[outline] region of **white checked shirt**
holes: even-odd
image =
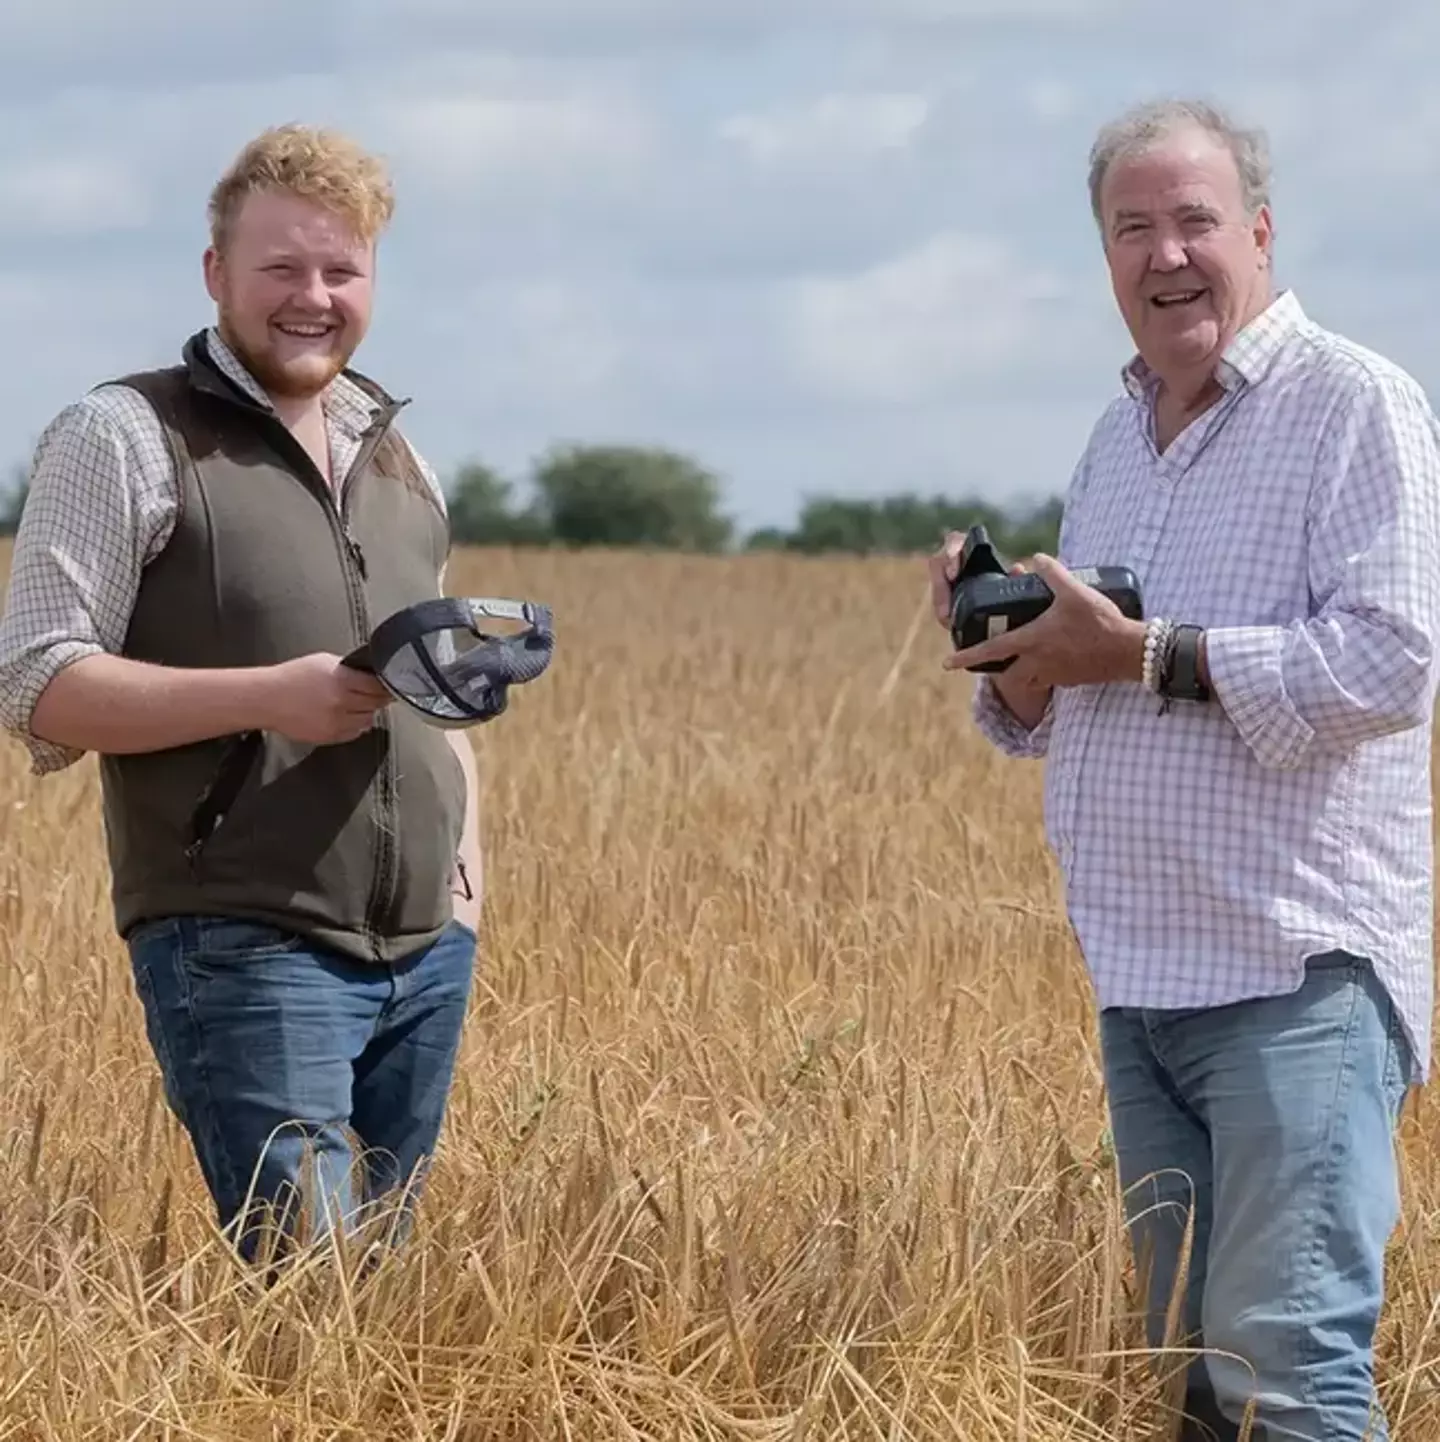
[[[1423,1077],[1428,1076],[1433,983],[1430,753],[1440,619],[1440,428],[1419,385],[1397,366],[1311,322],[1288,291],[1233,341],[1217,371],[1225,396],[1158,455],[1150,419],[1154,379],[1137,357],[1124,371],[1125,391],[1102,413],[1070,484],[1058,550],[1064,564],[1127,564],[1139,575],[1147,615],[1205,626],[1213,701],[1159,710],[1159,700],[1136,682],[1057,689],[1044,719],[1028,734],[980,677],[972,712],[983,733],[1009,755],[1046,757],[1046,833],[1064,874],[1069,914],[1102,1007],[1197,1008],[1294,989],[1308,954],[1341,947],[1370,958],[1399,1010]]]
[[[64,666],[87,655],[121,651],[144,568],[168,543],[178,512],[178,481],[165,434],[150,403],[129,387],[102,384],[62,411],[47,427],[38,444],[20,529],[16,538],[5,610],[0,622],[0,726],[27,744],[36,775],[73,765],[83,753],[38,739],[27,731],[32,711],[45,687]],[[323,399],[334,477],[346,476],[377,407],[371,396],[342,374],[331,385]],[[264,391],[213,328],[206,333],[210,355],[218,367],[260,404],[271,405]],[[444,512],[445,500],[437,479],[418,454],[416,459]]]

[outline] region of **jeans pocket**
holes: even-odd
[[[246,962],[293,955],[306,950],[309,944],[304,937],[295,931],[268,923],[233,917],[201,917],[195,919],[193,943],[185,949],[187,961],[216,964],[242,964]]]
[[[169,939],[173,942],[178,935],[178,924],[174,917],[161,916],[139,921],[125,935],[124,940],[133,955],[136,950],[150,945],[168,934]]]

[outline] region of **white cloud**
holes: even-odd
[[[149,192],[128,165],[98,156],[64,155],[0,162],[0,235],[42,237],[87,235],[144,226],[149,216]]]
[[[761,164],[814,165],[832,159],[865,158],[909,146],[930,115],[930,102],[925,95],[907,93],[837,94],[825,95],[808,105],[728,116],[717,128],[721,138],[738,144]]]
[[[487,282],[455,294],[444,312],[410,315],[406,323],[425,346],[436,347],[463,376],[454,387],[472,417],[515,408],[557,419],[569,408],[601,403],[626,376],[622,370],[631,358],[627,332],[615,322],[613,297],[555,276],[536,275],[503,283]]]
[[[1025,103],[1038,120],[1052,122],[1068,119],[1075,113],[1079,104],[1079,98],[1073,86],[1061,81],[1038,79],[1027,84],[1022,91]]]
[[[1169,8],[1117,0],[389,0],[254,0],[242,12],[152,0],[7,0],[0,60],[0,329],[23,338],[1,380],[9,402],[0,425],[0,475],[55,407],[108,374],[174,356],[183,337],[212,312],[198,275],[206,190],[241,143],[264,125],[293,117],[333,122],[394,161],[400,203],[365,368],[417,400],[413,423],[439,463],[476,452],[516,465],[560,435],[680,443],[727,472],[730,503],[747,518],[787,521],[802,488],[1058,484],[1130,348],[1109,293],[1083,190],[1087,142],[1105,116],[1148,93],[1207,92],[1272,129],[1282,264],[1313,314],[1406,361],[1432,387],[1438,382],[1425,309],[1412,300],[1437,285],[1428,249],[1440,116],[1426,83],[1440,9],[1410,0],[1362,13],[1345,0],[1266,5],[1225,0],[1198,32]]]
[[[98,265],[68,271],[14,268],[0,269],[0,333],[10,338],[9,352],[17,359],[0,374],[6,395],[5,422],[0,435],[0,477],[16,461],[28,459],[41,430],[60,408],[103,379],[152,365],[172,363],[188,330],[183,305],[176,305],[177,277],[115,272]]]
[[[408,16],[454,21],[493,43],[513,40],[518,33],[547,34],[558,39],[564,30],[597,37],[608,30],[631,39],[648,31],[661,40],[684,34],[699,38],[714,37],[716,30],[748,33],[811,23],[827,25],[863,23],[967,26],[999,20],[1092,20],[1136,9],[1140,0],[690,0],[678,5],[675,0],[524,0],[524,4],[477,6],[473,0],[404,0]],[[354,0],[359,13],[375,18],[390,13],[393,0]]]
[[[483,325],[488,313],[498,312],[502,320],[500,334],[513,338],[514,349],[493,356],[500,366],[517,371],[523,382],[553,397],[600,390],[615,379],[625,358],[625,347],[605,308],[578,288],[551,278],[482,293],[475,318]]]
[[[653,140],[648,117],[633,100],[580,95],[528,98],[450,94],[415,100],[389,100],[377,108],[377,128],[388,148],[416,172],[448,184],[498,176],[551,176],[599,166],[627,166],[645,157]]]
[[[848,0],[848,8],[854,13],[881,19],[891,18],[924,22],[972,23],[997,20],[1058,19],[1092,20],[1120,14],[1135,7],[1137,0]]]
[[[1052,275],[1025,269],[1003,245],[987,237],[948,231],[902,254],[854,275],[806,277],[795,284],[786,304],[784,319],[788,349],[800,380],[841,397],[883,403],[914,404],[940,395],[967,377],[992,373],[1029,355],[1047,305],[1064,297],[1063,285]]]
[[[611,23],[660,19],[679,11],[699,24],[711,16],[739,13],[784,24],[825,15],[848,20],[865,18],[974,21],[1005,17],[1091,16],[1116,13],[1134,0],[693,0],[678,8],[672,0],[525,0],[524,15],[552,19],[590,18]],[[466,17],[477,14],[472,0],[404,0],[410,13]],[[492,12],[477,22],[497,27],[516,22],[520,15],[496,6]],[[359,0],[360,8],[372,12],[385,9],[389,0]],[[100,4],[102,0],[76,0],[80,3]]]
[[[161,84],[170,71],[169,52],[186,51],[186,70],[262,79],[314,57],[343,65],[350,55],[374,56],[374,63],[359,66],[360,84],[369,86],[398,58],[431,47],[538,56],[628,56],[640,52],[732,52],[803,28],[822,46],[845,27],[906,34],[925,47],[942,34],[958,40],[984,25],[1081,25],[1137,8],[1138,0],[482,0],[255,0],[243,7],[184,5],[175,0],[4,0],[0,76],[27,81],[36,62],[60,64],[69,83]],[[272,38],[279,32],[288,42],[278,53]]]
[[[24,337],[24,344],[13,351],[24,356],[28,365],[39,353],[61,355],[75,350],[76,337],[70,322],[83,322],[86,335],[108,341],[128,329],[133,336],[157,300],[140,278],[130,286],[115,285],[109,277],[90,271],[79,275],[65,274],[55,270],[14,268],[0,269],[0,333]]]

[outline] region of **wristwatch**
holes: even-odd
[[[1206,703],[1210,698],[1210,689],[1200,680],[1198,651],[1203,631],[1201,627],[1193,625],[1178,625],[1172,631],[1159,671],[1159,693],[1166,701],[1177,700]]]

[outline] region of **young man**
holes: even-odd
[[[471,982],[481,883],[474,757],[464,733],[434,730],[341,660],[391,610],[440,594],[450,537],[440,488],[394,425],[399,404],[348,365],[370,322],[377,243],[393,212],[391,187],[382,166],[341,136],[291,125],[255,138],[213,189],[204,274],[217,319],[185,344],[179,366],[121,378],[92,390],[49,424],[36,453],[0,630],[0,721],[27,744],[41,775],[98,752],[116,914],[169,1100],[188,1131],[221,1220],[250,1259],[267,1209],[293,1235],[303,1172],[313,1177],[312,1226],[358,1226],[367,1209],[416,1178],[442,1123]],[[236,735],[259,732],[263,745],[247,770],[228,765]]]
[[[1112,1126],[1137,1252],[1151,1256],[1150,1339],[1209,1349],[1188,1373],[1189,1438],[1233,1439],[1252,1398],[1257,1439],[1384,1440],[1384,1416],[1373,1416],[1372,1346],[1383,1298],[1384,1249],[1399,1212],[1393,1130],[1406,1089],[1428,1076],[1433,975],[1430,750],[1440,618],[1440,429],[1420,386],[1397,366],[1310,321],[1293,292],[1274,289],[1266,146],[1204,104],[1145,105],[1103,130],[1092,152],[1091,196],[1116,299],[1138,352],[1092,435],[1069,490],[1057,559],[1032,558],[1056,600],[1035,623],[946,658],[957,669],[1010,655],[1013,665],[978,681],[974,713],[985,736],[1011,756],[1046,756],[1047,830],[1065,878],[1069,914],[1099,997],[1101,1046]],[[1067,568],[1111,563],[1135,568],[1149,621],[1130,621]],[[1177,1336],[1164,1333],[1190,1210],[1195,1230]],[[960,535],[930,562],[938,615],[945,616]]]

